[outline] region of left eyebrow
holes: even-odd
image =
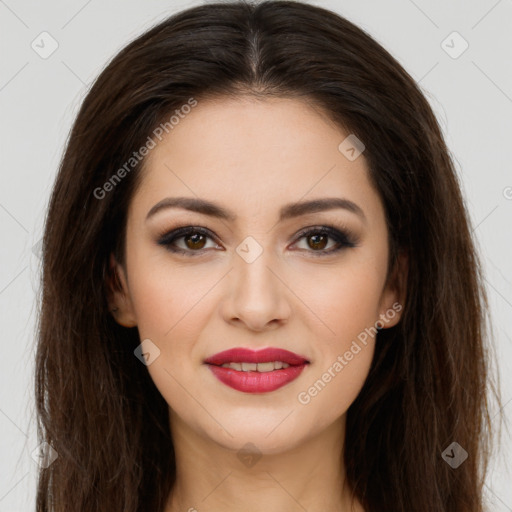
[[[280,208],[279,221],[280,221],[308,214],[340,208],[347,210],[357,215],[365,222],[367,220],[362,208],[355,203],[345,198],[323,198],[314,200],[291,203]],[[230,221],[235,221],[237,217],[233,212],[213,202],[204,199],[188,197],[168,197],[155,204],[149,211],[146,217],[147,220],[161,210],[171,208],[180,208],[206,215]]]

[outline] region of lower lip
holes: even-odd
[[[239,391],[247,393],[264,393],[273,391],[283,386],[296,379],[304,369],[307,363],[295,366],[289,366],[288,368],[266,372],[248,371],[246,372],[209,364],[208,365],[213,374],[223,383],[228,386]]]

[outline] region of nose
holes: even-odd
[[[256,260],[249,263],[237,255],[234,259],[233,267],[226,277],[225,292],[222,310],[224,320],[234,325],[242,325],[253,331],[263,331],[276,328],[287,323],[291,312],[290,296],[291,297],[290,285],[280,274],[279,270],[280,266],[276,263],[276,258],[271,258],[271,250],[265,250]]]

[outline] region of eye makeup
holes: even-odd
[[[219,250],[220,243],[218,237],[210,230],[202,226],[189,225],[167,230],[158,236],[157,244],[163,246],[167,250],[173,253],[191,257],[199,256],[212,249],[204,247],[209,239],[215,242],[214,250]],[[322,246],[323,241],[327,240],[331,240],[335,242],[334,248],[326,249],[322,247],[318,250],[311,248],[311,244],[308,244],[311,249],[297,249],[299,250],[311,253],[315,257],[327,256],[340,251],[344,249],[356,247],[359,243],[359,239],[349,230],[345,227],[339,228],[329,224],[322,224],[304,228],[295,235],[293,245],[303,239],[310,240],[315,239],[314,244]],[[178,241],[183,241],[185,247],[176,245]],[[190,247],[186,247],[187,243]]]

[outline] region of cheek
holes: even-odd
[[[195,326],[200,327],[197,317],[206,314],[205,310],[208,306],[208,292],[218,280],[218,276],[207,267],[192,269],[175,265],[171,266],[165,261],[156,263],[152,265],[137,265],[137,260],[134,260],[133,277],[130,287],[133,306],[137,319],[140,336],[154,338],[164,343],[168,340],[176,339],[179,332],[181,337],[187,337],[186,333]],[[196,322],[191,321],[196,316]]]
[[[376,324],[379,317],[378,312],[380,295],[384,279],[380,262],[370,259],[365,260],[361,258],[340,268],[337,272],[327,272],[323,287],[318,286],[318,275],[303,280],[303,290],[309,289],[306,302],[310,311],[309,315],[310,321],[309,330],[316,333],[314,341],[310,346],[313,359],[316,364],[311,366],[307,382],[296,398],[304,411],[324,411],[318,416],[321,421],[329,422],[344,413],[356,398],[364,384],[369,372],[375,348]]]
[[[330,347],[334,350],[344,350],[348,343],[368,327],[373,326],[379,317],[380,302],[385,278],[384,271],[385,263],[370,257],[365,258],[364,254],[355,254],[337,267],[324,268],[310,273],[302,272],[300,278],[294,277],[297,293],[307,307],[301,314],[302,319],[308,318],[309,329],[318,333],[319,342],[323,345],[323,354],[326,347]]]
[[[306,388],[300,391],[296,398],[302,415],[314,417],[318,428],[326,427],[340,417],[345,414],[358,395],[364,384],[368,375],[374,351],[374,341],[372,340],[365,344],[358,342],[348,344],[347,350],[341,352],[334,357],[328,358],[322,368],[317,367],[310,377]]]
[[[313,363],[310,367],[308,377],[296,398],[304,413],[316,415],[320,423],[324,426],[346,412],[356,398],[364,384],[369,372],[375,348],[376,324],[377,318],[376,311],[378,304],[380,282],[367,271],[363,276],[353,272],[348,276],[341,275],[335,280],[331,280],[328,287],[321,293],[310,295],[308,305],[315,309],[324,324],[320,330],[310,330],[317,333],[311,346],[311,351]]]

